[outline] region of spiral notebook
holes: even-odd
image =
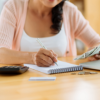
[[[24,66],[28,66],[30,68],[44,73],[49,74],[60,73],[74,71],[83,70],[83,67],[80,65],[76,65],[65,62],[59,61],[57,62],[58,66],[56,65],[48,67],[39,67],[35,65],[29,64],[24,64]]]

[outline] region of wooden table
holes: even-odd
[[[30,69],[29,70],[29,71],[23,74],[19,75],[13,75],[15,76],[9,75],[0,75],[0,100],[100,100],[100,72],[98,71],[84,69],[85,71],[89,71],[98,72],[98,74],[92,75],[78,75],[79,70],[76,75],[72,75],[71,73],[73,72],[57,74],[50,75],[47,75],[43,73]],[[28,81],[30,77],[53,77],[53,76],[57,78],[55,81]],[[59,60],[60,60],[75,64],[78,64],[82,62],[86,62],[88,60],[73,61],[73,57],[67,57],[65,58],[59,58]]]

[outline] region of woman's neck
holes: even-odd
[[[34,12],[37,16],[42,17],[43,17],[43,18],[48,16],[51,15],[52,8],[47,7],[44,5],[38,0],[29,0],[29,9]]]

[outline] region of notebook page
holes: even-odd
[[[66,62],[59,61],[57,62],[58,66],[56,65],[48,67],[39,67],[35,65],[29,64],[24,64],[24,66],[28,66],[30,68],[43,72],[48,74],[49,70],[54,69],[68,68],[73,67],[77,67],[78,65],[71,64]]]

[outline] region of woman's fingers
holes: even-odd
[[[42,48],[41,50],[40,48],[41,52],[42,53],[47,56],[51,58],[53,61],[53,62],[57,62],[57,61],[56,57],[53,55],[53,53],[48,50]]]
[[[94,61],[97,60],[93,55],[92,57],[88,57],[89,62],[90,61]]]
[[[37,66],[42,67],[48,67],[42,63],[39,62],[38,61]]]
[[[92,61],[99,60],[100,58],[100,52],[99,50],[99,54],[97,54],[93,56],[88,58],[90,60],[88,61]]]
[[[96,54],[95,57],[96,58],[100,59],[100,55],[98,54]]]
[[[93,61],[98,60],[100,59],[100,54],[97,54],[91,57],[88,57],[89,61]]]
[[[52,52],[55,57],[59,56],[52,50],[49,51]]]
[[[43,67],[43,66],[46,67],[53,65],[54,65],[54,62],[57,62],[57,56],[52,50],[48,50],[41,48],[37,53],[35,57],[36,66],[37,65]]]
[[[43,54],[42,54],[38,57],[43,60],[50,65],[53,65],[54,62],[53,61],[51,58]]]
[[[54,56],[54,58],[55,56],[54,61],[57,62],[57,54],[53,52],[55,51],[51,50],[50,51]]]
[[[39,64],[40,65],[41,64],[40,68],[41,67],[47,67],[51,66],[49,63],[40,58],[41,59],[37,59],[36,63],[37,61],[37,66]]]

